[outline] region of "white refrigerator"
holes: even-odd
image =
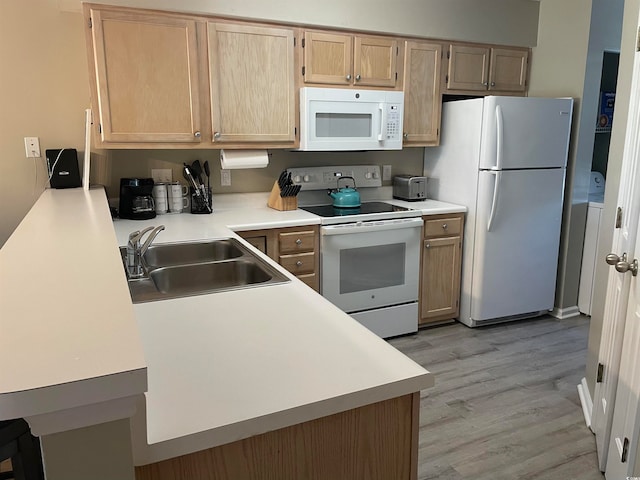
[[[488,96],[483,98],[445,102],[443,106],[441,143],[439,147],[425,148],[424,173],[428,178],[429,198],[465,205],[468,209],[463,237],[462,278],[459,320],[470,327],[536,316],[548,312],[554,305],[567,157],[572,116],[573,100],[569,98],[548,98]]]

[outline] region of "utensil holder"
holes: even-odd
[[[207,188],[207,199],[206,201],[202,190],[199,190],[199,195],[196,194],[196,190],[192,187],[190,187],[190,212],[193,214],[207,214],[212,213],[212,201],[211,188]]]
[[[267,204],[270,208],[281,211],[296,210],[298,206],[297,196],[285,197],[280,196],[281,191],[278,182],[274,182],[274,185],[271,191]]]

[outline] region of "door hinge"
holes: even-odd
[[[597,372],[596,383],[601,383],[603,379],[604,367],[605,366],[601,363],[599,363],[597,368]]]
[[[100,122],[98,125],[98,131],[101,135],[102,131],[102,128]]]
[[[294,127],[294,136],[297,135],[297,127]]]
[[[625,437],[622,448],[621,461],[622,463],[626,463],[628,457],[629,445],[629,438]]]
[[[92,28],[92,18],[90,17],[89,16],[88,23],[89,28]]]
[[[637,37],[636,50],[637,52],[640,51],[640,27],[638,27]]]
[[[448,83],[449,79],[449,75],[447,74],[445,77],[445,83],[449,84]]]
[[[616,215],[615,228],[617,229],[621,228],[622,224],[622,213],[623,215],[622,207],[617,207]]]
[[[398,74],[396,71],[395,73],[395,78],[396,82],[398,78]]]
[[[450,59],[450,51],[447,51],[447,59]]]
[[[296,39],[297,38],[293,37],[293,42],[295,48],[296,45]]]
[[[399,54],[399,47],[396,47],[396,56],[400,55]]]
[[[301,40],[301,47],[304,48],[305,48],[305,40],[304,36]]]
[[[305,68],[303,65],[302,70],[302,74],[304,77],[305,73]]]

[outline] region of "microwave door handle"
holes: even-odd
[[[378,106],[380,114],[380,130],[378,136],[378,141],[381,142],[383,141],[383,134],[385,126],[386,120],[384,117],[384,109],[383,104],[379,104]]]

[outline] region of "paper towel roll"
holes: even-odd
[[[263,168],[268,166],[268,154],[266,150],[220,150],[220,160],[222,169],[238,169]]]

